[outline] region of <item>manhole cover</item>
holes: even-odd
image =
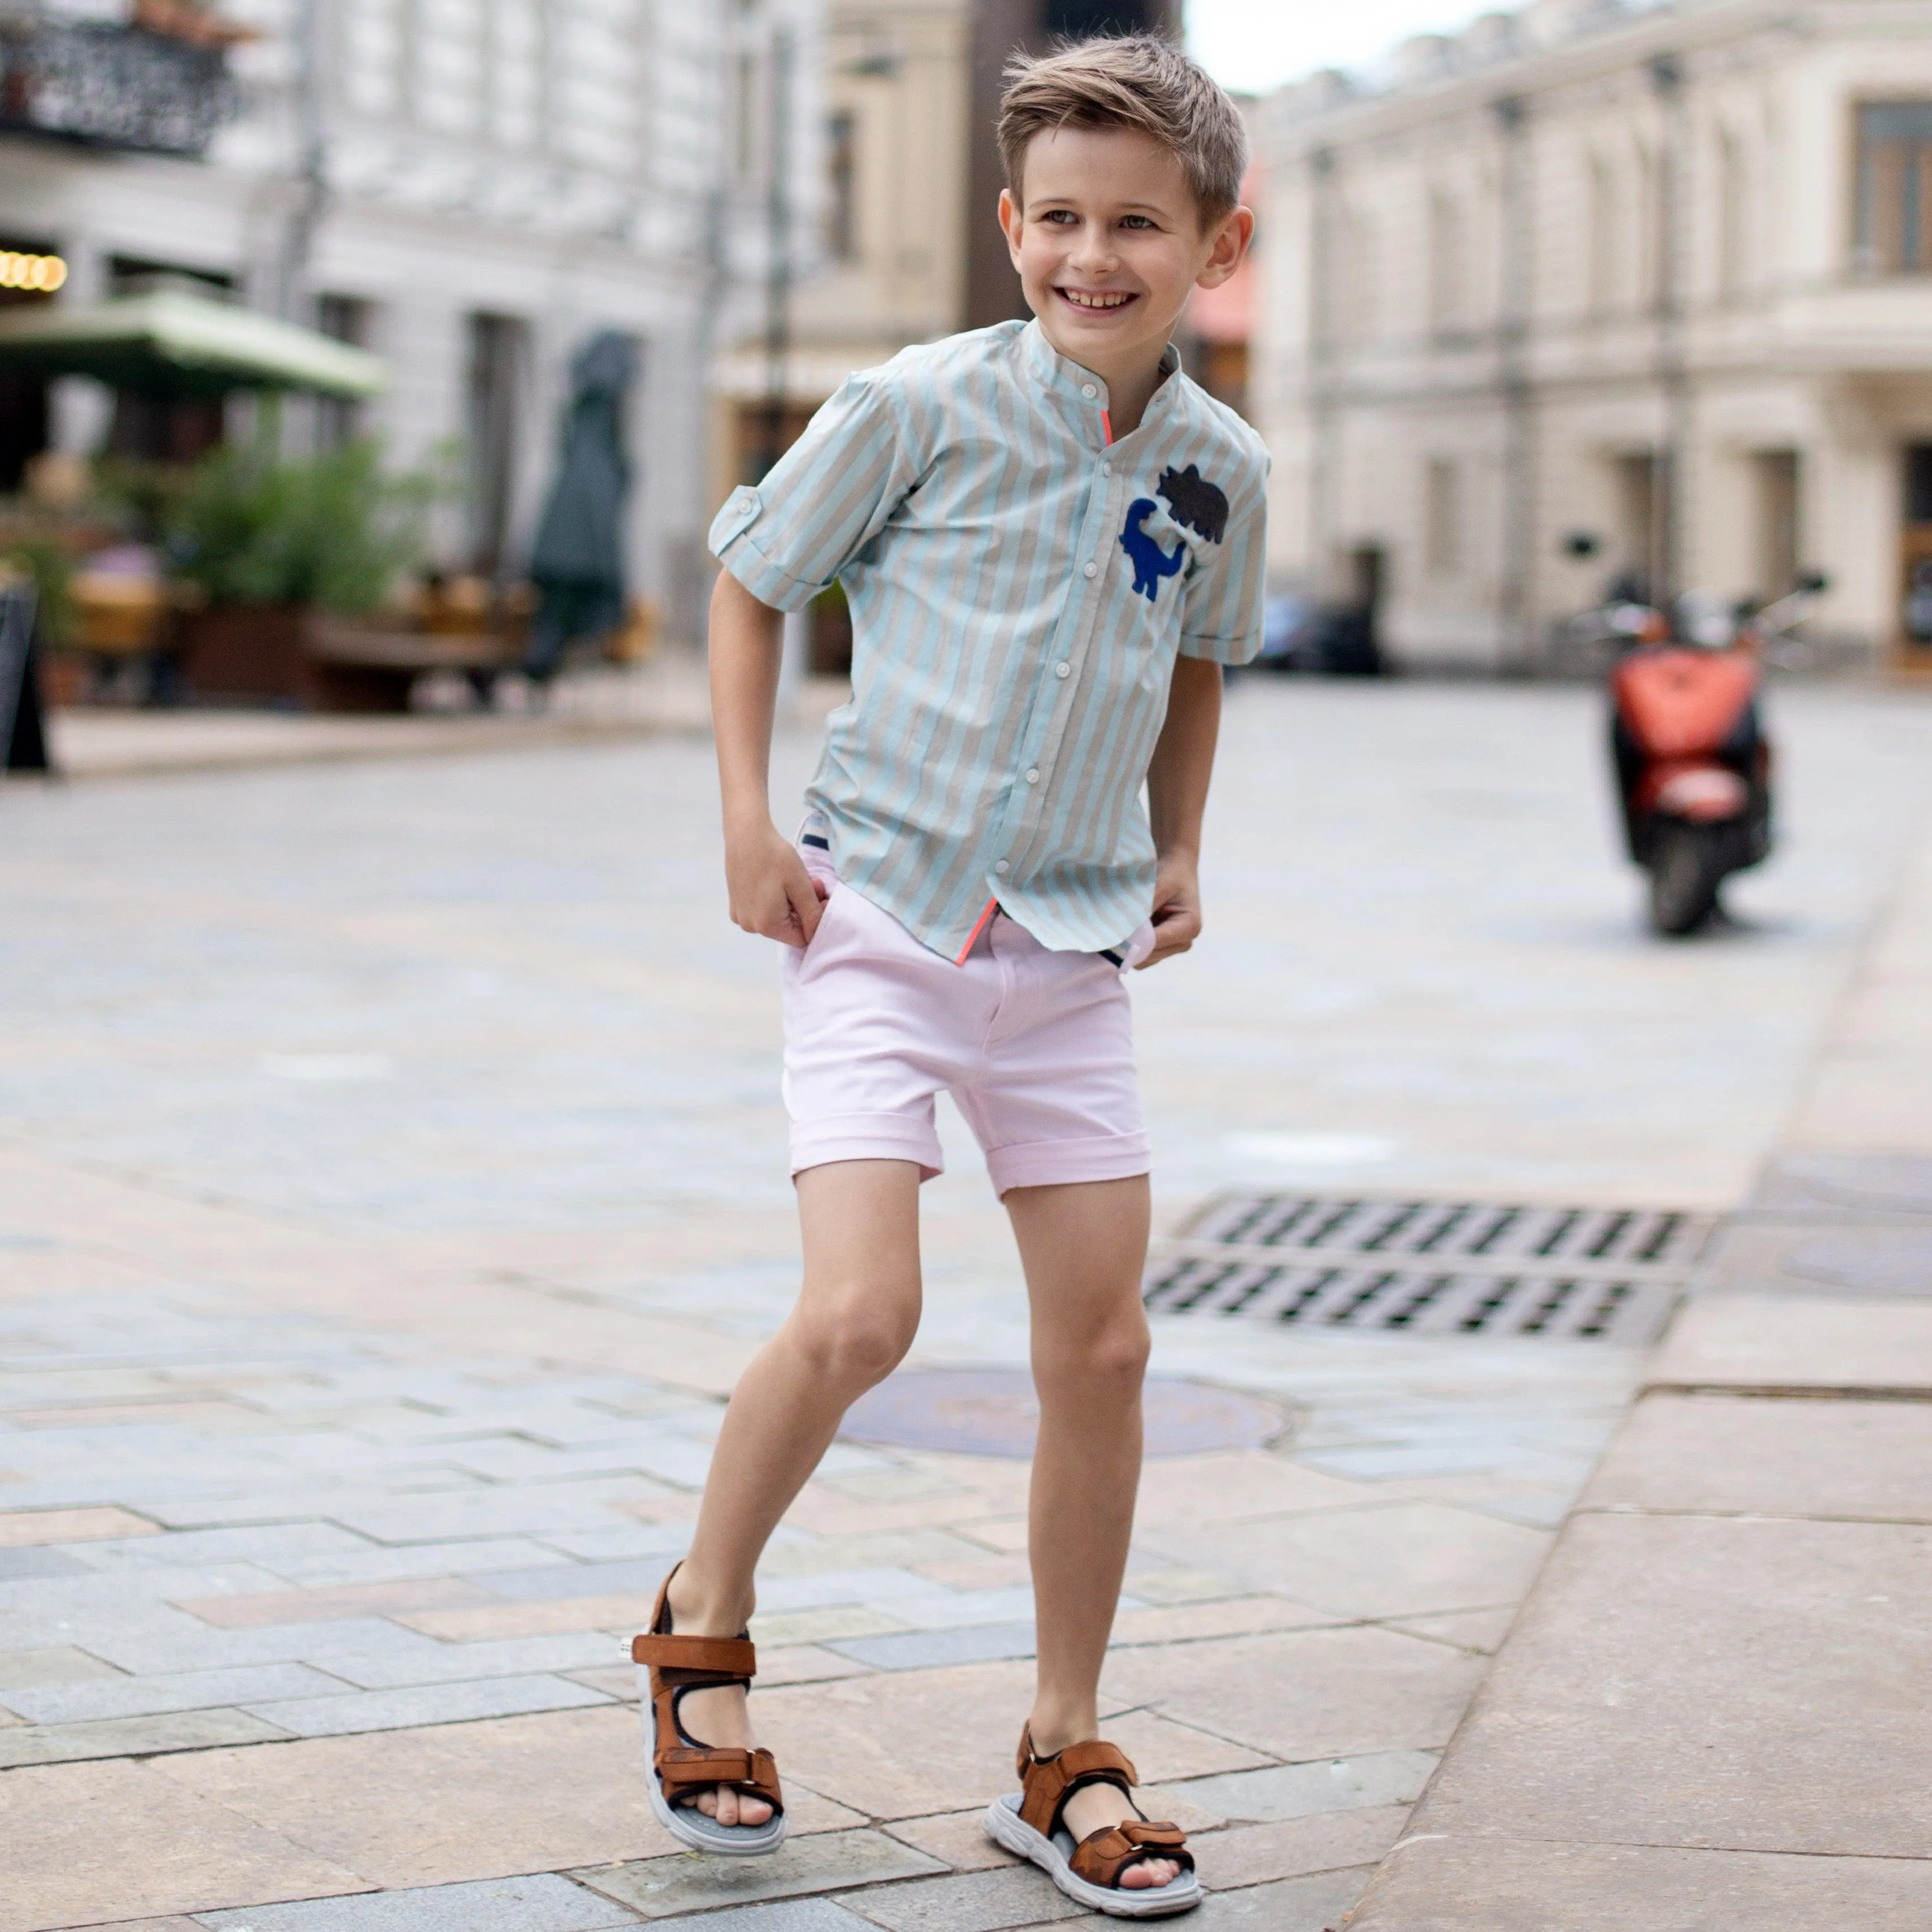
[[[1030,1376],[1023,1370],[990,1369],[918,1369],[896,1373],[852,1405],[838,1432],[843,1438],[864,1444],[1025,1459],[1032,1455],[1039,1409]],[[1260,1447],[1282,1434],[1286,1426],[1281,1411],[1262,1401],[1204,1384],[1150,1377],[1144,1390],[1144,1454],[1152,1457]]]
[[[1294,1324],[1417,1332],[1553,1336],[1644,1344],[1659,1334],[1711,1232],[1710,1217],[1668,1210],[1546,1207],[1273,1193],[1222,1196],[1210,1202],[1179,1237],[1162,1242],[1145,1280],[1145,1304],[1160,1313],[1208,1312]]]

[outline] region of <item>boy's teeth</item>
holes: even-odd
[[[1063,291],[1076,304],[1095,308],[1111,308],[1122,305],[1128,298],[1125,294],[1091,296],[1076,290],[1069,289]]]

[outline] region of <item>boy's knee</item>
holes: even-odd
[[[1145,1320],[1136,1310],[1130,1317],[1110,1322],[1078,1341],[1054,1350],[1049,1359],[1036,1364],[1036,1373],[1042,1381],[1077,1380],[1086,1384],[1116,1385],[1125,1392],[1137,1389],[1143,1381],[1150,1352],[1150,1335]]]
[[[916,1318],[896,1306],[896,1298],[868,1289],[823,1300],[797,1318],[798,1339],[814,1372],[831,1386],[859,1390],[871,1387],[888,1376],[908,1352],[916,1330]]]

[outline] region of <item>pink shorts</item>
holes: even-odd
[[[949,962],[920,944],[890,915],[834,879],[815,850],[806,856],[832,890],[809,946],[783,950],[784,1096],[790,1118],[792,1172],[845,1160],[914,1161],[929,1179],[944,1166],[934,1124],[935,1094],[950,1091],[985,1152],[994,1190],[1124,1178],[1146,1173],[1150,1165],[1132,1054],[1130,1003],[1120,969],[1101,955],[1050,951],[1002,913],[988,920],[962,965]]]

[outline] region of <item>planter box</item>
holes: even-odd
[[[182,613],[178,622],[181,665],[189,687],[197,697],[304,702],[309,695],[304,640],[306,613],[301,606],[237,604]]]

